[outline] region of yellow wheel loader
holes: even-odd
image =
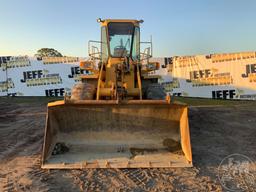
[[[186,105],[173,102],[158,83],[158,77],[151,72],[159,68],[159,62],[150,62],[149,59],[152,55],[152,42],[140,42],[140,24],[144,21],[138,20],[97,19],[101,26],[101,41],[89,41],[88,47],[90,59],[80,62],[80,68],[89,72],[81,76],[81,83],[76,84],[72,89],[71,96],[65,96],[64,100],[48,103],[42,158],[42,169],[73,169],[96,168],[131,168],[176,167],[192,167],[192,156],[190,140],[188,117],[188,110]],[[140,53],[141,46],[146,44],[150,46]]]

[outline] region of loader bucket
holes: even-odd
[[[95,168],[136,168],[159,167],[192,167],[192,158],[187,110],[187,106],[179,104],[169,104],[164,101],[141,100],[139,101],[132,100],[125,103],[116,103],[116,101],[104,101],[86,100],[69,103],[64,103],[64,101],[59,101],[48,104],[48,109],[45,132],[42,160],[42,168],[49,169],[72,169]]]

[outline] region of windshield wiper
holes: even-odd
[[[129,43],[130,45],[130,38],[128,38],[125,44],[124,48],[121,53],[121,56],[119,57],[123,57],[124,51],[125,51],[128,44]]]

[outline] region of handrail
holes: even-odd
[[[101,45],[102,43],[101,41],[89,40],[88,43],[88,55],[93,58],[96,59],[101,59],[102,55],[102,52],[101,52],[99,47],[91,45],[92,43],[96,43]],[[97,56],[98,54],[98,58]]]

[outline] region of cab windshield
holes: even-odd
[[[134,25],[131,23],[122,23],[114,22],[108,24],[108,29],[110,48],[110,53],[112,57],[128,57],[131,55],[132,43],[133,39]]]

